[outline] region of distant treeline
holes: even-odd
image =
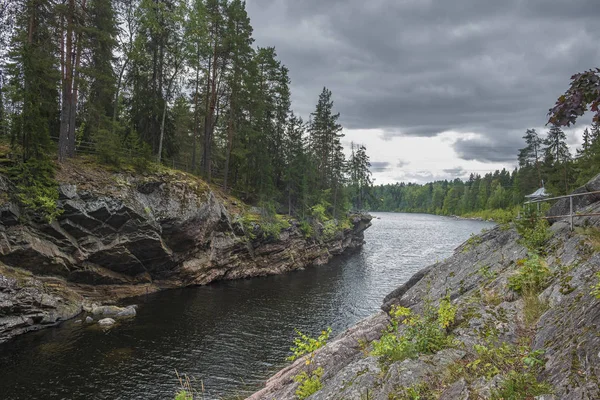
[[[373,186],[368,202],[368,209],[375,211],[421,212],[446,215],[462,215],[489,210],[512,208],[524,202],[524,196],[533,192],[543,184],[552,195],[562,195],[583,184],[600,172],[600,131],[598,123],[593,123],[590,129],[585,129],[583,136],[583,144],[576,152],[575,158],[571,155],[566,144],[566,136],[559,127],[553,126],[545,137],[540,137],[534,129],[527,130],[524,137],[526,146],[518,151],[519,167],[510,172],[504,169],[483,175],[471,174],[467,182],[460,179],[438,181],[425,184],[403,183]]]

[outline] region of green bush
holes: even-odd
[[[517,261],[521,266],[516,275],[509,277],[508,282],[509,288],[521,294],[537,294],[547,287],[552,276],[552,274],[545,262],[536,254],[530,253],[527,259]]]
[[[490,342],[486,345],[474,344],[475,355],[470,357],[469,363],[457,362],[449,367],[444,380],[445,386],[462,378],[471,383],[480,378],[489,380],[497,376],[501,378],[500,387],[492,392],[492,399],[512,399],[516,400],[528,399],[541,394],[547,394],[552,392],[552,387],[544,382],[538,382],[536,377],[544,367],[543,350],[532,351],[528,345],[523,344],[519,346],[507,343],[497,344]]]
[[[295,393],[297,397],[301,400],[306,398],[313,394],[322,389],[322,385],[321,378],[323,374],[323,369],[320,367],[308,374],[307,372],[303,372],[298,375],[294,377],[294,381],[301,383],[300,384]]]
[[[453,338],[447,334],[449,327],[453,324],[457,308],[451,305],[450,301],[447,297],[441,300],[437,310],[429,304],[426,305],[422,315],[413,314],[410,309],[403,307],[394,307],[390,313],[391,321],[390,325],[379,340],[374,341],[372,355],[379,358],[383,363],[390,363],[414,357],[418,354],[429,354],[434,353],[453,344]],[[405,328],[400,334],[400,326]]]
[[[326,212],[327,212],[328,203],[322,201],[311,208],[311,214],[313,218],[319,221],[324,222],[328,221],[329,219]]]
[[[494,400],[520,400],[533,398],[540,395],[553,393],[552,386],[544,382],[538,382],[535,375],[530,372],[510,371],[497,389],[492,390],[491,399]]]
[[[325,345],[332,331],[330,327],[326,328],[328,329],[322,331],[318,338],[312,338],[298,330],[295,330],[297,335],[294,339],[294,346],[290,348],[293,354],[287,358],[289,361],[293,361],[303,356],[303,355],[312,353]]]
[[[525,210],[521,218],[515,222],[517,231],[521,237],[520,243],[532,252],[540,253],[544,253],[544,246],[552,235],[547,220],[541,217],[541,214],[534,210]]]
[[[437,399],[440,395],[439,390],[435,390],[432,385],[426,382],[420,382],[407,387],[401,387],[396,389],[394,393],[390,393],[388,397],[389,400],[422,400]]]
[[[182,390],[178,392],[175,397],[175,400],[193,400],[193,395],[185,390]]]
[[[120,135],[109,130],[104,129],[98,131],[97,135],[95,135],[96,149],[99,160],[103,163],[117,167],[120,167],[123,160],[123,144]]]
[[[306,238],[310,238],[314,236],[314,230],[312,226],[308,221],[304,220],[300,222],[300,229]]]

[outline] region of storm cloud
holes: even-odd
[[[371,164],[370,170],[373,172],[380,172],[385,170],[389,168],[390,167],[390,163],[388,162],[382,162],[373,161]]]
[[[492,163],[514,160],[525,128],[545,126],[547,110],[567,87],[571,74],[600,65],[600,23],[600,6],[596,0],[517,0],[495,1],[469,0],[344,0],[248,0],[247,5],[259,46],[275,46],[281,61],[289,67],[292,82],[293,106],[301,115],[309,115],[324,85],[332,90],[336,108],[341,114],[340,122],[348,129],[379,130],[383,139],[402,137],[436,137],[447,131],[468,135],[450,144],[460,159]]]

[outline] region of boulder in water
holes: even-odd
[[[94,315],[98,315],[120,317],[132,317],[136,315],[136,305],[131,305],[126,307],[110,306],[97,306],[93,305],[91,312]]]
[[[99,319],[98,324],[101,326],[111,326],[115,324],[116,322],[114,319],[110,318],[105,318],[100,320]]]

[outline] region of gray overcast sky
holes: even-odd
[[[523,147],[522,137],[525,130],[534,127],[545,133],[546,114],[558,96],[566,90],[571,74],[600,66],[600,0],[251,0],[247,0],[247,9],[251,18],[257,46],[275,46],[280,59],[291,70],[293,109],[305,118],[313,110],[323,86],[332,90],[336,109],[340,112],[348,143],[352,140],[366,145],[372,161],[376,183],[403,181],[427,182],[433,179],[463,177],[472,171],[481,173],[505,166],[515,166],[517,148]],[[571,147],[578,145],[583,122],[567,132]]]

